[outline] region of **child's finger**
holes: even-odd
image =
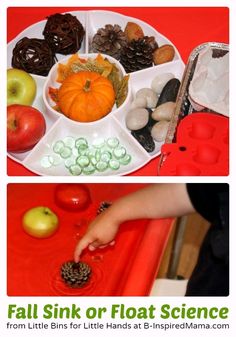
[[[113,246],[115,243],[114,239],[113,241],[109,242],[111,243],[104,244],[100,244],[99,241],[95,241],[89,245],[89,250],[93,251],[97,248],[102,249],[107,247],[108,246]]]
[[[97,248],[101,249],[105,248],[109,245],[107,244],[103,245],[101,245]]]
[[[104,246],[106,245],[102,245],[100,241],[101,240],[94,240],[92,243],[91,241],[88,247],[90,251],[93,251],[97,248],[101,248],[99,247]]]
[[[91,242],[85,235],[79,242],[76,247],[75,249],[74,256],[74,260],[77,264],[79,261],[79,259],[82,252]]]
[[[90,244],[88,247],[89,250],[92,251],[96,250],[97,246],[96,248],[93,244]]]

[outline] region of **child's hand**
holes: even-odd
[[[108,245],[114,245],[114,239],[119,228],[119,223],[116,223],[109,214],[108,210],[96,217],[96,219],[90,224],[87,232],[78,243],[75,249],[74,258],[75,262],[78,262],[81,254],[84,249],[88,247],[88,249],[92,251],[99,247],[100,248],[104,248]]]
[[[130,220],[139,219],[150,219],[181,216],[195,211],[187,192],[186,185],[184,184],[152,184],[135,192],[128,194],[116,201],[105,211],[98,216],[90,225],[87,232],[77,245],[74,254],[75,262],[78,262],[82,251],[87,247],[92,250],[105,247],[110,244],[114,244],[114,240],[120,224]]]

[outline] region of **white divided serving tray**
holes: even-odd
[[[43,98],[43,90],[47,77],[33,75],[37,85],[37,95],[35,100],[33,106],[42,112],[46,121],[46,132],[44,136],[32,150],[22,153],[8,153],[9,157],[27,168],[38,175],[48,175],[61,176],[70,175],[69,170],[65,167],[63,161],[61,164],[47,168],[42,167],[40,162],[43,156],[52,154],[52,145],[58,140],[68,136],[86,138],[90,143],[99,138],[106,139],[110,137],[116,137],[120,140],[120,144],[125,147],[127,151],[132,157],[131,162],[127,165],[121,165],[119,169],[114,171],[109,169],[103,172],[96,172],[92,175],[124,175],[133,172],[141,167],[160,154],[160,150],[163,143],[159,143],[155,142],[155,149],[152,153],[148,153],[137,141],[131,134],[125,124],[125,118],[130,106],[132,99],[138,90],[145,87],[150,87],[154,77],[160,74],[169,72],[174,74],[176,78],[181,80],[185,66],[181,58],[177,49],[175,47],[175,58],[171,62],[134,72],[130,74],[131,97],[116,111],[112,111],[107,117],[95,122],[89,123],[81,123],[70,120],[63,115],[50,113],[44,103]],[[98,29],[109,23],[120,25],[123,30],[129,21],[135,22],[141,26],[146,36],[154,36],[160,46],[164,44],[173,44],[165,37],[158,32],[148,24],[140,20],[109,11],[99,11],[74,11],[69,13],[76,16],[85,28],[85,37],[78,54],[87,54],[91,52],[89,47],[91,43],[92,38]],[[46,20],[37,23],[29,27],[23,31],[13,40],[8,44],[7,51],[7,67],[11,67],[12,52],[15,45],[20,39],[26,36],[30,38],[43,38],[42,33]],[[57,54],[57,58],[59,62],[66,56]]]

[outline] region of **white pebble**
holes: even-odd
[[[147,110],[142,108],[135,108],[137,109],[133,109],[128,112],[126,118],[126,125],[128,129],[133,130],[138,130],[144,127],[148,122],[149,118],[149,114]]]
[[[147,107],[150,108],[155,108],[157,103],[158,97],[157,95],[152,89],[148,88],[141,88],[136,94],[136,99],[139,98],[145,98],[147,103]]]
[[[144,97],[138,97],[140,98],[136,98],[131,104],[131,109],[140,108],[146,108],[147,106],[147,99]]]
[[[175,110],[176,104],[175,102],[167,102],[160,105],[153,111],[152,115],[151,115],[154,120],[158,121],[165,120],[170,121],[173,114]]]
[[[164,74],[157,75],[153,80],[151,84],[151,88],[159,95],[162,91],[162,90],[166,84],[169,80],[175,77],[174,74],[170,73],[162,73]]]
[[[158,141],[156,142],[161,142],[165,140],[169,125],[169,122],[165,121],[161,121],[157,123],[152,127],[151,134],[154,140]]]

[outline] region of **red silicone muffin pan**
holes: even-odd
[[[164,144],[162,147],[162,154],[166,157],[159,171],[159,175],[165,175],[194,176],[198,175],[213,176],[225,176],[229,174],[229,119],[227,117],[213,113],[200,112],[202,113],[192,113],[180,121],[177,131],[176,142],[171,144]]]
[[[86,230],[88,224],[96,215],[97,209],[102,201],[112,201],[121,196],[145,186],[141,184],[122,184],[118,186],[114,184],[87,184],[91,195],[92,202],[86,210],[78,212],[71,212],[61,208],[55,203],[55,192],[56,184],[9,184],[8,189],[8,234],[7,283],[7,292],[9,296],[144,296],[149,294],[157,272],[172,226],[173,219],[163,219],[150,221],[146,220],[133,221],[121,225],[116,241],[114,246],[92,252],[85,250],[81,257],[81,261],[86,262],[92,268],[92,274],[88,283],[81,288],[73,289],[66,285],[60,277],[60,268],[63,263],[73,259],[73,253],[76,243]],[[59,216],[59,229],[54,235],[46,239],[33,238],[24,232],[21,223],[22,217],[26,210],[40,205],[47,206]]]

